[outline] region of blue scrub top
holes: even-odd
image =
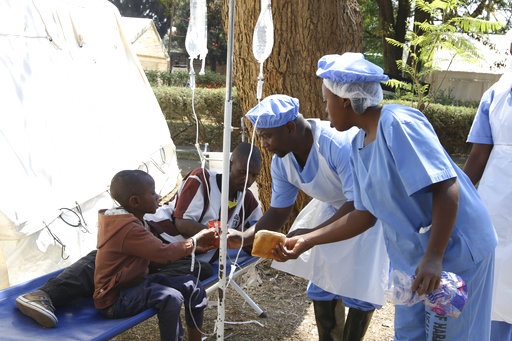
[[[428,186],[457,176],[459,183],[459,208],[454,228],[443,259],[443,270],[458,273],[470,268],[490,254],[497,244],[497,238],[488,213],[470,180],[452,160],[440,143],[431,125],[423,114],[417,110],[402,105],[385,105],[382,109],[379,121],[376,140],[364,147],[365,132],[361,129],[353,140],[352,145],[351,165],[354,179],[354,204],[356,209],[369,211],[383,223],[386,246],[393,268],[413,274],[426,249],[430,236],[430,226],[432,222],[432,192]]]
[[[358,129],[350,129],[344,132],[340,132],[335,129],[330,127],[330,122],[316,120],[316,128],[321,130],[318,140],[319,152],[326,160],[332,172],[337,174],[344,188],[337,189],[344,194],[348,201],[353,201],[353,195],[352,191],[353,181],[350,166],[350,157],[351,143],[353,138],[357,133]],[[274,156],[271,163],[272,191],[271,206],[278,208],[288,207],[294,204],[299,188],[289,182],[284,162],[291,162],[302,182],[307,183],[311,182],[317,174],[318,166],[318,155],[314,153],[312,148],[303,170],[299,165],[293,153],[289,153],[282,158]]]
[[[468,136],[467,142],[483,144],[493,144],[492,133],[489,118],[489,111],[490,107],[495,95],[495,90],[493,86],[485,92],[481,99],[479,107]]]

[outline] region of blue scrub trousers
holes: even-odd
[[[324,290],[314,284],[310,281],[307,287],[307,296],[311,299],[317,301],[326,301],[337,300],[341,297],[344,305],[349,308],[353,308],[362,311],[371,311],[375,309],[379,309],[383,306],[352,298],[342,296],[331,293]]]
[[[512,341],[512,324],[502,321],[492,321],[491,324],[491,340],[494,341]]]
[[[443,316],[433,312],[421,302],[410,307],[398,305],[395,306],[395,340],[400,341],[451,340],[470,341],[490,341],[492,295],[494,274],[494,250],[493,253],[470,269],[458,274],[467,283],[468,293],[468,299],[459,318]]]

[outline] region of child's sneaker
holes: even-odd
[[[37,291],[19,296],[16,300],[17,307],[22,313],[30,317],[36,321],[42,326],[48,328],[54,328],[58,321],[56,316],[54,312],[56,310],[53,306],[50,298],[48,294],[41,290],[37,290]]]

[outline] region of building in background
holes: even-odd
[[[167,71],[169,70],[169,57],[154,23],[152,19],[146,18],[122,17],[121,22],[122,29],[127,38],[132,45],[133,50],[135,51],[144,70]]]
[[[432,89],[441,89],[445,95],[459,101],[479,102],[484,92],[499,79],[508,65],[510,56],[509,52],[511,40],[511,35],[487,35],[489,42],[495,46],[495,50],[474,39],[468,37],[467,39],[477,48],[482,59],[474,63],[468,63],[457,55],[452,61],[453,52],[449,52],[441,50],[436,52],[434,59],[434,64],[439,70],[432,73],[430,80],[426,80],[432,85]]]

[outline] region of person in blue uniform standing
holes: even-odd
[[[491,331],[491,340],[496,341],[512,341],[512,307],[510,303],[512,299],[512,273],[509,268],[512,257],[512,196],[512,64],[497,82],[488,90],[483,95],[467,141],[473,143],[472,149],[463,169],[475,185],[478,183],[478,191],[490,214],[499,238],[499,242],[496,249],[495,262],[494,290]],[[512,43],[510,49],[512,54]]]
[[[262,147],[274,154],[271,165],[272,195],[270,207],[254,227],[246,231],[244,242],[251,243],[254,232],[263,229],[278,231],[287,222],[300,189],[314,199],[296,217],[289,234],[300,234],[329,222],[353,209],[352,178],[350,167],[350,157],[351,141],[358,130],[339,132],[330,127],[330,122],[317,119],[305,119],[299,112],[299,100],[286,95],[270,95],[246,114],[260,138]],[[293,262],[272,264],[275,268],[310,280],[307,290],[308,297],[312,298],[320,341],[361,341],[364,336],[374,310],[383,304],[389,269],[389,260],[386,253],[381,224],[377,223],[374,227],[357,238],[315,248]],[[350,308],[345,321],[345,306]]]
[[[494,257],[497,238],[489,215],[469,178],[454,163],[441,145],[431,125],[422,113],[409,107],[400,105],[374,105],[383,99],[380,82],[388,79],[381,68],[369,62],[359,53],[346,53],[342,55],[326,55],[319,60],[317,75],[323,79],[322,91],[331,124],[341,132],[357,125],[359,131],[352,142],[351,165],[354,181],[354,210],[322,228],[306,234],[289,238],[272,252],[281,260],[293,259],[313,246],[351,238],[364,232],[378,219],[382,221],[386,245],[392,268],[417,275],[411,289],[420,294],[429,293],[439,286],[442,271],[457,273],[466,283],[468,288],[468,300],[459,318],[443,316],[431,311],[421,302],[412,306],[395,306],[395,340],[489,340],[490,336]]]

